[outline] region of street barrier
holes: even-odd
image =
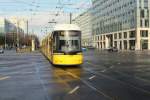
[[[27,47],[25,48],[17,48],[16,51],[18,53],[26,53],[31,52],[31,47]]]

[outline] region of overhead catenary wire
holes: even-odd
[[[49,26],[48,22],[51,21],[59,21],[63,22],[60,20],[66,21],[69,15],[69,12],[76,13],[83,11],[85,10],[81,6],[77,4],[81,2],[86,5],[86,0],[57,0],[53,2],[51,1],[53,0],[7,0],[5,1],[0,1],[0,9],[2,9],[4,10],[0,12],[0,15],[11,16],[25,16],[29,21],[29,25],[38,24],[33,28],[40,26],[38,27],[42,26],[44,27]],[[40,20],[41,18],[44,18],[44,21]],[[41,25],[40,21],[43,23]],[[45,19],[48,19],[46,22]],[[61,19],[61,20],[58,19],[62,18]],[[46,17],[41,17],[44,16]],[[66,17],[65,19],[63,18]],[[46,24],[43,24],[44,23]]]

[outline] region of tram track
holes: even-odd
[[[64,72],[76,79],[80,80],[80,81],[91,89],[95,91],[100,95],[105,97],[106,98],[110,100],[122,100],[120,99],[116,96],[108,95],[110,94],[105,93],[103,89],[97,89],[96,87],[86,80],[78,76],[71,72],[66,70],[66,68],[61,68]],[[92,74],[93,74],[93,73],[92,72]]]
[[[110,80],[113,80],[120,83],[121,84],[126,85],[137,90],[145,93],[149,95],[150,95],[150,91],[143,89],[130,83],[125,82],[118,79],[112,77],[105,74],[104,73],[104,72],[99,73],[101,72],[97,73],[96,71],[93,71],[88,68],[84,68],[84,70],[88,71],[88,72],[98,76],[101,76],[106,78]],[[130,75],[127,75],[123,73],[118,71],[113,71],[115,72],[122,76],[126,76],[131,77]],[[92,65],[92,66],[97,67],[100,66],[92,63],[87,62],[89,63],[86,62],[86,64]],[[108,67],[108,65],[104,70],[106,71],[111,70],[112,67]],[[143,81],[150,82],[148,81],[143,79],[137,78],[138,80]],[[103,67],[105,67],[104,65]]]
[[[108,70],[112,69],[114,67],[112,66],[108,67],[108,65],[106,69],[103,69],[101,73],[96,73],[98,72],[93,71],[89,68],[84,68],[84,71],[93,75],[95,77],[93,78],[98,77],[102,77],[106,79],[107,80],[113,81],[117,83],[118,84],[122,85],[124,87],[129,87],[128,90],[129,88],[132,92],[132,88],[133,89],[137,91],[140,91],[140,93],[142,92],[144,94],[148,96],[150,96],[150,91],[148,91],[139,87],[136,86],[129,83],[127,83],[118,79],[112,77],[104,74],[103,70],[107,71]],[[98,86],[94,85],[95,83],[88,81],[85,79],[78,76],[73,73],[72,74],[69,70],[68,72],[67,69],[63,68],[61,69],[65,71],[65,73],[66,73],[74,78],[78,79],[87,86],[93,90],[97,92],[101,95],[102,95],[110,100],[123,100],[119,97],[121,96],[115,95],[114,95],[104,90]],[[96,65],[97,67],[100,65]],[[92,77],[91,75],[90,79]],[[95,68],[97,69],[96,66]]]

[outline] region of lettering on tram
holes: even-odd
[[[59,24],[61,25],[56,25],[53,32],[47,36],[43,39],[42,44],[42,51],[45,56],[50,60],[52,64],[57,65],[79,65],[83,63],[83,56],[81,48],[81,32],[80,28],[76,25],[72,24]]]

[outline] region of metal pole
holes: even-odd
[[[6,40],[6,31],[5,33],[5,50],[7,45]]]
[[[28,19],[27,21],[27,36],[28,34]]]
[[[70,24],[72,24],[72,13],[70,13]]]
[[[6,26],[4,26],[4,30],[5,38],[5,50],[6,48],[7,44],[6,41],[7,43],[6,38],[7,38],[6,35]],[[4,23],[6,23],[6,20],[4,18]]]
[[[27,35],[28,38],[28,29],[29,31],[28,23],[28,19],[27,21],[27,31],[26,35],[25,36],[24,34],[26,40],[26,36]],[[25,42],[28,47],[28,39],[27,42]]]
[[[34,29],[32,29],[32,35],[34,35]]]
[[[19,48],[19,21],[17,21],[17,48]]]

